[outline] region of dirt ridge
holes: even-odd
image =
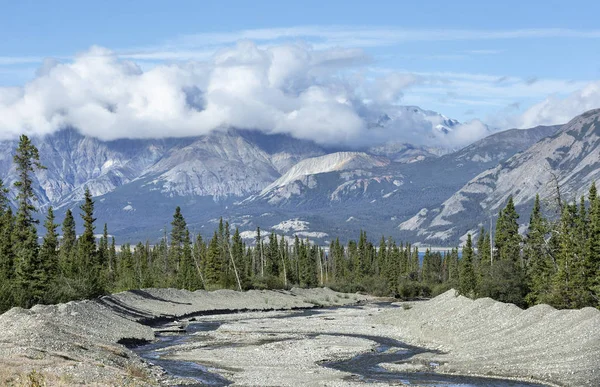
[[[589,308],[577,310],[558,310],[546,305],[540,305],[524,310],[512,304],[508,304],[485,298],[474,300],[461,296],[453,289],[431,300],[411,304],[410,309],[397,308],[388,310],[374,318],[376,323],[397,328],[399,336],[414,344],[439,349],[448,353],[435,357],[441,364],[439,371],[469,374],[505,376],[521,378],[530,378],[567,386],[600,386],[600,310]]]

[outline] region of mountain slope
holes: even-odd
[[[389,234],[397,225],[424,207],[440,204],[476,175],[516,152],[525,149],[534,141],[552,132],[554,128],[537,128],[524,131],[509,131],[495,134],[455,153],[437,157],[434,149],[407,144],[391,143],[361,151],[325,148],[310,141],[298,140],[286,135],[228,129],[203,136],[177,139],[121,140],[105,142],[83,136],[74,130],[65,130],[43,138],[31,138],[40,150],[41,162],[49,168],[36,174],[36,192],[43,212],[48,204],[54,205],[59,221],[68,207],[76,210],[85,186],[95,195],[98,224],[108,223],[110,231],[122,240],[153,239],[162,235],[164,226],[168,223],[176,206],[181,206],[192,232],[198,232],[215,227],[213,223],[223,216],[243,231],[252,230],[259,226],[265,230],[294,219],[310,225],[310,235],[338,235],[344,239],[362,229],[377,234]],[[11,160],[17,141],[0,141],[0,175],[8,187],[17,176]],[[392,155],[395,161],[380,154]]]
[[[244,133],[236,130],[218,131],[205,136],[179,139],[135,140],[120,140],[105,142],[81,135],[70,128],[42,138],[35,137],[31,140],[39,149],[41,163],[48,168],[36,173],[35,189],[39,205],[51,204],[55,206],[69,205],[81,199],[84,187],[88,187],[94,197],[105,195],[122,186],[141,179],[146,180],[146,189],[159,191],[168,196],[211,196],[216,200],[229,196],[242,196],[257,192],[276,179],[293,164],[305,158],[323,154],[323,150],[314,143],[279,136],[279,140],[286,140],[290,149],[271,149],[263,137]],[[12,161],[17,141],[2,141],[0,145],[0,173],[6,186],[11,186],[17,177]]]
[[[318,164],[311,169],[315,160],[328,160],[327,156],[314,159],[306,159],[261,193],[250,198],[228,210],[229,218],[253,228],[259,225],[264,229],[281,222],[296,219],[309,222],[313,230],[342,236],[351,235],[362,229],[372,233],[388,235],[397,228],[399,222],[409,218],[424,207],[439,205],[475,176],[510,156],[527,148],[537,141],[556,132],[559,126],[551,127],[541,127],[525,130],[511,130],[494,134],[457,152],[440,157],[412,163],[368,163],[352,166],[338,172],[332,168],[316,168],[328,163]],[[413,234],[405,240],[418,241],[421,237]],[[250,221],[249,214],[265,215]]]
[[[389,165],[389,160],[380,157],[376,157],[360,152],[337,152],[321,156],[302,160],[287,171],[284,175],[262,190],[261,196],[274,189],[285,186],[306,176],[330,172],[357,169],[363,168],[367,169]]]
[[[558,184],[563,199],[574,200],[588,190],[591,182],[600,179],[600,109],[584,113],[560,128],[557,133],[538,142],[525,151],[514,156],[493,168],[487,170],[472,179],[439,207],[431,209],[423,209],[409,221],[401,224],[399,229],[407,231],[417,231],[418,236],[434,243],[442,243],[456,240],[469,231],[475,231],[477,225],[485,222],[491,216],[495,216],[506,203],[508,197],[512,195],[516,205],[525,220],[537,192],[543,200],[552,204],[556,199],[556,188]]]

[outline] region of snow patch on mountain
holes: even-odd
[[[324,232],[320,232],[300,231],[302,232],[297,232],[293,235],[296,235],[301,238],[314,238],[318,239],[326,237],[330,235]]]
[[[276,188],[285,186],[306,176],[336,171],[356,169],[367,169],[389,165],[390,161],[386,158],[369,155],[363,152],[337,152],[332,154],[306,159],[301,161],[288,170],[285,174],[262,190],[261,197]]]
[[[309,229],[309,222],[300,220],[296,218],[297,219],[292,219],[283,221],[271,227],[273,230],[277,230],[286,233],[293,231],[304,231]]]

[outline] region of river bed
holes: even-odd
[[[142,357],[151,363],[160,366],[174,376],[191,378],[201,385],[224,386],[234,383],[240,385],[360,385],[366,382],[398,385],[443,386],[538,387],[544,385],[512,380],[438,373],[436,359],[438,352],[404,343],[385,329],[367,324],[366,318],[395,304],[380,304],[362,306],[304,310],[300,311],[244,313],[220,316],[198,317],[196,321],[190,323],[185,334],[168,334],[157,336],[157,341],[132,348]]]

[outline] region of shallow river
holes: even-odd
[[[409,362],[412,357],[418,354],[431,351],[423,348],[412,346],[390,338],[376,336],[353,334],[327,333],[327,335],[336,335],[367,339],[377,343],[375,350],[370,352],[360,354],[346,360],[321,363],[321,366],[347,372],[351,374],[349,378],[361,380],[365,382],[379,382],[400,383],[408,385],[431,386],[459,386],[463,387],[476,386],[503,387],[516,386],[531,387],[544,387],[542,384],[529,383],[491,378],[451,375],[436,373],[433,370],[437,364],[430,364],[426,371],[412,372],[401,372],[389,371],[379,366],[383,363],[402,363]],[[150,363],[160,366],[172,375],[197,379],[199,385],[225,386],[232,383],[218,374],[210,371],[203,365],[187,361],[164,359],[169,347],[189,342],[192,338],[194,333],[212,331],[218,329],[222,322],[212,320],[193,322],[189,324],[186,334],[176,335],[171,334],[159,336],[155,342],[132,347],[133,350]],[[315,315],[322,311],[311,309],[273,317],[275,319],[290,319]],[[308,340],[319,335],[315,333],[307,335]],[[239,320],[244,320],[244,315],[240,314]],[[218,343],[219,347],[230,343]]]

